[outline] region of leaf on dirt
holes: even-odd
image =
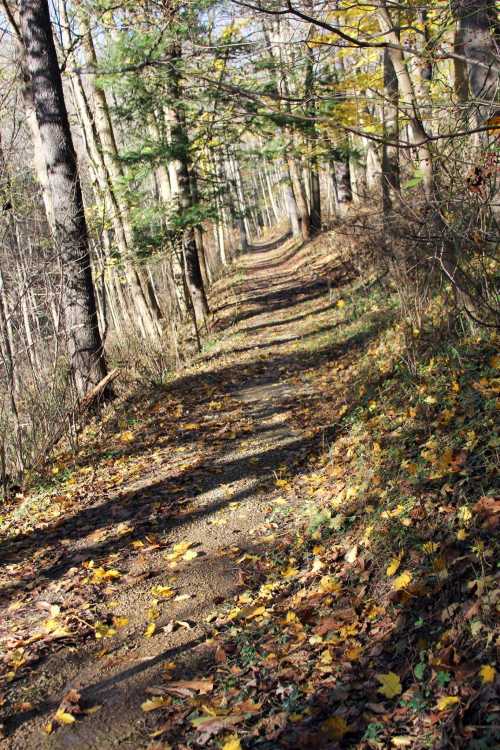
[[[395,672],[391,672],[384,674],[377,674],[376,679],[382,684],[378,691],[379,692],[389,699],[401,694],[402,688],[399,676]]]
[[[183,556],[192,545],[192,542],[187,541],[183,541],[178,543],[174,545],[171,552],[166,554],[165,557],[167,560],[174,561]]]
[[[101,639],[107,637],[111,637],[115,636],[117,632],[116,629],[103,623],[95,622],[94,627],[95,639]]]
[[[439,711],[444,711],[459,703],[460,699],[456,696],[444,696],[439,699],[437,703],[437,707]]]
[[[165,705],[169,705],[169,701],[163,696],[156,696],[152,698],[145,701],[141,704],[141,709],[145,712],[149,712],[164,707]]]
[[[129,621],[128,617],[122,616],[114,616],[113,619],[113,624],[115,628],[120,629],[128,625]]]
[[[97,567],[93,572],[91,579],[90,578],[91,583],[95,583],[98,584],[112,580],[118,579],[122,575],[118,570],[114,569],[105,570],[104,567]]]
[[[156,624],[153,622],[148,623],[148,624],[144,633],[144,636],[148,638],[152,637],[156,630]]]
[[[67,712],[62,709],[58,709],[54,715],[54,721],[61,725],[68,725],[73,724],[76,720],[74,716],[71,713]]]
[[[290,578],[296,576],[298,573],[298,569],[294,567],[289,565],[283,570],[281,574],[283,578]]]
[[[202,679],[196,680],[171,681],[167,684],[166,691],[184,689],[197,691],[201,694],[207,694],[213,690],[213,680],[209,679]]]
[[[151,594],[156,598],[163,599],[167,599],[171,598],[175,595],[175,591],[171,587],[162,585],[155,585],[151,590]]]
[[[182,560],[187,561],[189,561],[195,559],[198,555],[198,551],[194,549],[188,549],[182,556]]]

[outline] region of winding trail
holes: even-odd
[[[64,553],[32,588],[32,602],[57,602],[63,580],[85,559],[116,555],[116,566],[126,574],[121,582],[111,586],[110,606],[115,614],[128,617],[128,625],[112,639],[62,645],[13,685],[10,703],[18,706],[6,723],[6,738],[0,741],[1,750],[121,748],[131,750],[149,746],[148,716],[140,710],[146,688],[158,682],[166,661],[182,664],[185,678],[206,660],[205,635],[209,614],[241,586],[234,560],[227,549],[236,545],[243,554],[253,549],[271,517],[270,495],[276,494],[275,479],[298,465],[314,448],[318,438],[311,438],[293,415],[296,403],[310,392],[307,374],[328,331],[330,302],[326,278],[331,279],[332,261],[288,242],[255,248],[239,259],[230,277],[217,285],[216,299],[224,298],[216,313],[217,342],[190,368],[175,379],[162,397],[179,405],[177,440],[159,436],[153,410],[146,425],[141,470],[118,487],[111,486],[63,527],[38,531],[31,541],[35,546],[65,541]],[[99,531],[111,524],[131,524],[136,532],[154,527],[171,545],[188,539],[199,556],[172,569],[165,564],[165,545],[130,551],[129,541],[100,544]],[[42,729],[71,687],[82,694],[82,705],[99,706],[98,710],[48,734]],[[153,638],[144,637],[152,586],[172,583],[180,598],[163,603]],[[175,515],[164,514],[165,503],[177,504]],[[172,629],[171,621],[184,623]]]

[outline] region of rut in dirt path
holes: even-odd
[[[285,381],[290,374],[299,375],[311,365],[311,352],[295,347],[322,331],[314,317],[330,307],[325,281],[296,266],[297,248],[290,244],[255,249],[241,258],[231,300],[216,312],[221,332],[217,349],[205,356],[203,364],[176,379],[168,390],[168,397],[188,405],[189,419],[216,421],[218,438],[205,444],[207,455],[191,477],[188,461],[196,454],[196,442],[180,432],[179,438],[184,442],[183,460],[188,467],[175,477],[175,500],[190,501],[186,513],[156,520],[156,531],[167,534],[169,545],[188,539],[199,553],[197,558],[173,571],[166,569],[163,549],[152,550],[129,559],[126,582],[113,593],[113,612],[129,617],[129,625],[115,637],[105,656],[101,653],[103,641],[60,650],[32,672],[17,691],[18,700],[24,695],[32,707],[17,712],[8,725],[10,732],[0,747],[24,750],[34,748],[123,748],[132,750],[148,746],[147,718],[140,709],[146,689],[160,682],[164,662],[175,660],[185,678],[199,669],[207,655],[203,644],[207,615],[238,589],[237,568],[225,552],[230,544],[251,552],[256,543],[256,532],[269,518],[269,493],[280,470],[300,461],[315,446],[288,423],[292,403],[309,388],[305,379],[302,385]],[[124,488],[73,518],[67,528],[59,527],[59,533],[73,542],[66,559],[57,563],[48,579],[57,580],[80,556],[118,553],[119,543],[95,547],[89,538],[110,516],[139,528],[148,508],[171,491],[172,463],[165,459]],[[82,705],[100,706],[99,710],[47,736],[41,729],[70,687],[82,693]],[[152,585],[170,585],[173,572],[180,601],[169,600],[162,608],[153,638],[143,637]],[[223,400],[223,408],[212,415],[207,412],[207,398]],[[170,632],[162,628],[173,620],[189,623]],[[298,328],[305,322],[311,322],[309,333],[299,335]],[[224,398],[230,399],[230,411],[224,410]],[[40,591],[39,599],[50,599],[46,591]],[[237,433],[231,426],[237,416]],[[128,502],[122,503],[125,488]]]

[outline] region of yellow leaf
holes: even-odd
[[[54,722],[50,721],[44,725],[43,726],[42,728],[43,730],[46,734],[51,734],[54,728],[53,725],[53,723]]]
[[[236,734],[231,736],[227,738],[221,750],[241,750],[241,744],[239,739]]]
[[[386,575],[389,577],[394,575],[397,571],[400,565],[402,559],[402,555],[400,555],[400,556],[392,558],[392,559],[386,570]]]
[[[327,650],[323,651],[320,657],[320,662],[323,664],[329,665],[333,663],[333,658],[331,653],[330,650],[326,649]]]
[[[132,432],[130,431],[126,431],[121,434],[120,439],[121,442],[131,442],[134,440],[134,436]]]
[[[124,627],[128,624],[129,620],[127,617],[123,616],[117,616],[113,617],[113,624],[116,628],[120,629]]]
[[[175,591],[171,587],[167,586],[159,585],[155,585],[151,590],[151,594],[155,597],[163,599],[168,599],[174,597]]]
[[[319,585],[320,592],[327,593],[339,593],[342,588],[341,584],[337,581],[330,575],[326,575],[321,578]]]
[[[174,545],[171,552],[165,555],[166,559],[171,560],[175,560],[182,556],[192,545],[192,543],[187,541],[183,541],[178,543]]]
[[[197,551],[193,549],[189,549],[183,554],[182,559],[186,561],[190,561],[198,556],[198,552]]]
[[[423,551],[427,554],[432,554],[434,553],[438,550],[439,546],[436,542],[427,542],[422,545],[422,547]]]
[[[381,687],[377,690],[387,698],[392,698],[402,693],[402,688],[399,676],[393,672],[390,672],[385,674],[377,674],[375,678],[381,683]]]
[[[349,730],[349,726],[343,717],[339,716],[333,716],[322,723],[321,727],[323,732],[327,735],[329,739],[336,741],[340,741]]]
[[[362,650],[361,646],[359,646],[355,645],[355,646],[350,647],[345,653],[346,658],[350,661],[354,661],[358,660],[362,652]]]
[[[70,725],[76,721],[75,717],[70,713],[67,712],[62,709],[58,709],[54,716],[54,720],[61,725]]]
[[[290,578],[296,576],[298,573],[298,569],[292,566],[289,566],[283,570],[281,574],[283,578]]]
[[[466,530],[464,529],[459,529],[456,536],[457,536],[457,540],[462,541],[463,541],[467,538],[468,534]]]
[[[99,567],[94,570],[91,580],[91,583],[100,583],[119,578],[121,574],[118,570],[114,569],[106,570],[102,567]]]
[[[444,696],[438,700],[437,705],[438,710],[444,711],[450,708],[455,704],[459,703],[459,698],[456,696]]]
[[[405,571],[399,575],[394,581],[393,586],[395,590],[400,590],[404,589],[411,583],[412,579],[412,575],[409,571]]]
[[[252,619],[260,616],[266,613],[266,608],[263,606],[256,606],[252,607],[249,607],[242,610],[240,616],[246,619]]]
[[[162,707],[166,704],[165,698],[162,696],[156,696],[148,700],[147,700],[141,704],[141,709],[145,712],[149,712],[158,709]]]
[[[154,634],[156,629],[156,625],[154,622],[150,622],[147,626],[144,635],[149,638]]]
[[[482,666],[479,672],[483,684],[490,683],[494,682],[496,674],[495,668],[487,664]]]
[[[94,626],[95,636],[96,639],[99,639],[107,637],[111,637],[115,635],[117,631],[114,628],[102,623],[97,622]]]
[[[345,559],[347,562],[352,564],[356,560],[358,552],[358,548],[356,544],[353,547],[349,549],[345,556]]]

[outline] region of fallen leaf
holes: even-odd
[[[63,725],[68,725],[73,724],[76,720],[74,716],[71,713],[67,712],[62,709],[58,709],[54,715],[54,719],[58,724]]]
[[[149,712],[163,707],[169,703],[164,696],[156,696],[147,700],[141,704],[141,709],[145,712]]]
[[[397,571],[400,565],[402,559],[402,555],[400,555],[400,556],[392,558],[392,559],[386,570],[386,575],[389,577],[393,576]]]
[[[144,636],[148,638],[152,637],[156,630],[156,624],[153,622],[148,623],[148,624],[144,633]]]
[[[398,576],[398,577],[394,579],[393,586],[394,590],[400,590],[404,589],[408,587],[412,580],[412,575],[409,571],[405,571]]]
[[[322,731],[327,735],[329,739],[336,741],[340,741],[349,730],[349,726],[343,717],[339,716],[333,716],[324,721],[321,726]]]
[[[378,691],[379,692],[389,699],[401,694],[402,688],[399,676],[393,672],[391,672],[384,674],[377,674],[376,678],[382,684]]]
[[[460,699],[456,696],[445,696],[440,698],[437,703],[437,707],[439,711],[444,711],[459,703]]]
[[[321,578],[319,585],[320,592],[327,593],[339,593],[342,589],[341,584],[337,581],[330,575],[326,575]]]
[[[496,669],[492,666],[488,664],[481,666],[479,674],[483,684],[493,683],[495,679],[496,673]]]
[[[151,590],[151,594],[156,598],[167,599],[171,598],[175,595],[175,591],[171,587],[162,585],[155,585]]]
[[[241,750],[241,744],[239,738],[235,735],[231,735],[225,742],[223,746],[222,745],[222,750]]]

